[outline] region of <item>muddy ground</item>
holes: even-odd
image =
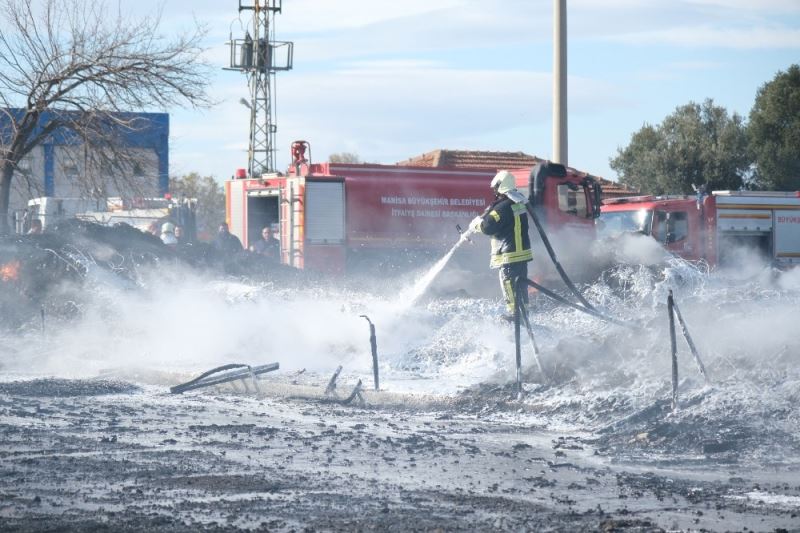
[[[0,384],[0,531],[200,531],[204,530],[367,531],[800,531],[800,466],[737,465],[731,457],[701,454],[689,463],[630,461],[599,440],[597,435],[564,433],[539,425],[511,394],[501,391],[488,401],[474,397],[414,397],[385,393],[366,393],[366,405],[343,405],[320,396],[327,378],[275,376],[263,382],[260,396],[221,390],[171,395],[165,385],[134,385],[132,380],[11,380]]]

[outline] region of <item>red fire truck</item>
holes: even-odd
[[[689,196],[645,196],[604,200],[597,224],[600,235],[618,234],[624,232],[639,232],[653,237],[670,251],[689,260],[704,260],[712,264],[725,264],[730,256],[741,248],[748,248],[757,252],[777,266],[790,266],[800,262],[800,192],[715,191],[709,195]]]
[[[237,176],[225,183],[227,220],[231,231],[248,247],[259,238],[261,228],[268,225],[278,226],[282,263],[298,268],[335,273],[345,273],[379,265],[399,267],[416,265],[418,259],[437,254],[457,241],[456,225],[466,227],[470,220],[483,212],[493,199],[489,184],[498,169],[459,169],[367,164],[333,163],[312,164],[306,157],[308,143],[299,140],[292,145],[293,162],[287,174],[266,174],[256,178],[247,177],[244,170],[237,171]],[[594,219],[599,213],[599,184],[590,176],[565,168],[559,177],[551,175],[539,180],[536,205],[548,227],[571,227],[588,234],[594,235]],[[519,189],[527,192],[531,168],[510,170],[516,176]]]

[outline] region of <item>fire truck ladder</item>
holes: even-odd
[[[303,242],[304,236],[303,232],[304,216],[303,199],[300,190],[299,184],[294,180],[288,180],[283,197],[285,204],[283,212],[288,214],[288,217],[284,220],[288,220],[288,240],[289,244],[287,252],[287,260],[288,264],[297,268],[303,268]]]

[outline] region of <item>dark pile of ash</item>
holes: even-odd
[[[116,394],[128,394],[137,392],[141,389],[135,385],[125,382],[113,380],[60,379],[50,378],[25,381],[19,381],[0,383],[0,394],[12,396],[37,397],[73,397],[96,396]]]
[[[301,272],[289,267],[267,263],[260,256],[244,251],[238,254],[224,254],[208,243],[193,243],[171,247],[163,244],[158,237],[140,231],[126,224],[118,224],[111,227],[78,220],[68,220],[54,226],[42,235],[24,235],[0,236],[0,314],[3,318],[1,327],[15,330],[32,321],[44,310],[49,315],[68,317],[76,312],[74,302],[80,300],[81,291],[88,274],[99,272],[110,274],[107,279],[116,280],[134,289],[140,282],[143,269],[170,267],[187,268],[216,275],[239,276],[258,281],[300,282]]]

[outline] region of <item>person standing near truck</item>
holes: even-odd
[[[498,269],[501,286],[508,314],[513,317],[517,295],[516,289],[520,281],[528,277],[527,263],[533,260],[530,239],[528,233],[529,229],[524,196],[516,189],[515,178],[510,172],[501,169],[490,182],[496,198],[483,214],[475,218],[469,225],[471,230],[482,233],[491,237],[491,252],[490,267]],[[527,287],[518,293],[524,307],[528,304]]]
[[[228,224],[226,222],[222,222],[219,226],[217,235],[213,243],[213,247],[221,254],[226,255],[237,254],[243,251],[243,248],[241,242],[238,237],[230,233]]]
[[[278,263],[280,259],[280,241],[274,237],[271,226],[266,226],[262,229],[261,236],[262,238],[250,246],[250,251],[262,256],[270,263]]]

